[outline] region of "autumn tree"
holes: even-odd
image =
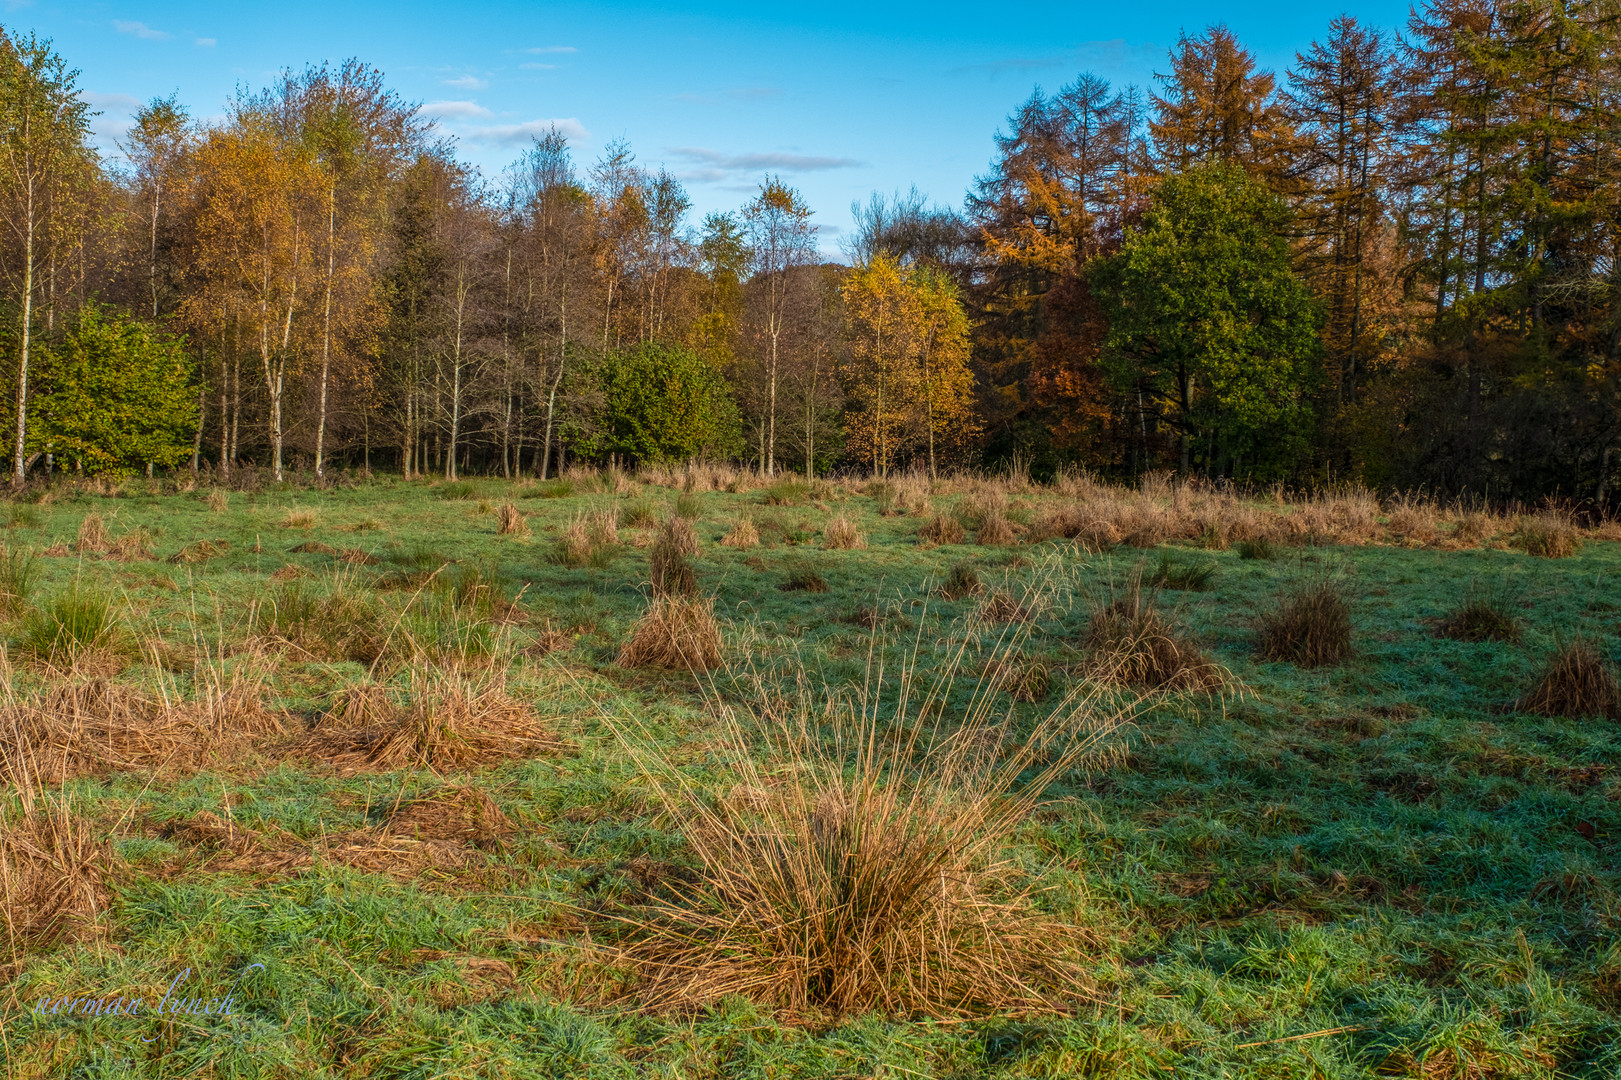
[[[70,68],[48,41],[32,35],[22,38],[0,34],[0,220],[4,221],[8,243],[3,246],[9,297],[15,314],[17,356],[14,368],[15,428],[12,483],[23,484],[28,463],[26,452],[31,351],[35,332],[36,300],[42,289],[50,295],[48,275],[42,274],[60,250],[71,247],[83,220],[69,209],[96,167],[94,154],[88,145],[90,110],[77,91],[78,71]]]
[[[173,93],[167,98],[154,98],[137,111],[121,147],[131,167],[139,211],[137,216],[145,242],[145,278],[151,318],[156,319],[170,308],[178,284],[179,268],[175,256],[172,223],[175,205],[179,205],[191,134],[191,117]]]
[[[743,210],[742,217],[752,259],[754,291],[765,389],[761,433],[761,467],[767,475],[775,475],[777,436],[777,400],[783,356],[783,339],[790,309],[788,293],[794,269],[814,260],[816,227],[810,223],[811,211],[798,192],[773,176],[762,182],[756,196]]]
[[[1157,76],[1164,93],[1153,95],[1154,116],[1149,122],[1157,167],[1166,174],[1185,172],[1202,164],[1235,161],[1276,188],[1282,184],[1283,156],[1293,138],[1285,111],[1275,97],[1275,76],[1270,72],[1257,70],[1254,59],[1225,25],[1214,25],[1195,37],[1182,32],[1170,53],[1170,72]]]

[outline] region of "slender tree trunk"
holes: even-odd
[[[319,399],[315,454],[315,474],[319,478],[324,476],[324,439],[327,422],[329,374],[330,367],[332,303],[335,268],[335,181],[329,188],[328,262],[325,286],[322,358],[319,382]]]
[[[35,246],[34,182],[31,174],[26,182],[25,228],[18,378],[16,390],[16,431],[13,484],[19,487],[24,483],[27,463],[25,459],[28,379],[29,375]]]

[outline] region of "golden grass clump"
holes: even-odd
[[[295,507],[288,510],[281,523],[282,528],[295,529],[306,529],[311,527],[315,524],[317,517],[316,510],[309,508],[299,508]]]
[[[691,521],[685,517],[673,516],[662,524],[649,555],[651,588],[655,596],[695,596],[698,591],[698,583],[693,569],[687,559],[698,552],[698,540]]]
[[[498,535],[511,536],[520,538],[530,536],[530,529],[524,516],[513,501],[504,501],[497,510],[497,517],[498,521],[497,530]]]
[[[853,522],[843,515],[837,515],[828,521],[823,530],[823,546],[829,549],[849,550],[866,548],[866,540]]]
[[[709,671],[721,664],[721,632],[713,610],[715,601],[698,597],[654,596],[635,625],[631,638],[618,654],[617,663],[624,667],[659,667],[678,670]]]
[[[756,547],[760,542],[759,532],[752,518],[745,516],[737,519],[731,529],[720,541],[723,546],[739,549],[746,549]]]
[[[1231,676],[1187,639],[1158,610],[1152,593],[1146,594],[1135,581],[1124,595],[1093,613],[1083,640],[1092,653],[1087,672],[1099,682],[1176,691],[1212,692],[1225,688]]]
[[[204,500],[210,511],[217,514],[226,512],[230,506],[227,494],[219,489],[213,489],[208,492]]]
[[[992,591],[977,608],[977,617],[988,623],[1020,623],[1029,621],[1036,615],[1031,607],[1001,589]]]
[[[400,704],[374,691],[343,702],[344,712],[331,711],[297,749],[297,757],[334,764],[340,771],[426,767],[437,771],[462,770],[508,758],[528,757],[556,750],[562,745],[528,705],[511,696],[500,674],[473,678],[462,672],[418,669]],[[363,726],[346,726],[351,720],[360,720]]]
[[[1014,543],[1016,538],[1012,525],[1000,511],[988,511],[981,517],[979,526],[976,532],[975,541],[979,546],[1002,546]]]
[[[1350,611],[1339,586],[1331,581],[1320,581],[1307,585],[1283,599],[1278,609],[1263,616],[1260,620],[1256,645],[1258,655],[1263,659],[1289,662],[1301,667],[1319,667],[1336,665],[1352,655]]]
[[[1621,718],[1621,688],[1600,651],[1592,642],[1578,640],[1552,655],[1534,687],[1515,704],[1519,712],[1548,716]]]
[[[71,811],[67,795],[37,790],[32,779],[21,781],[21,810],[0,821],[0,904],[3,908],[9,958],[13,960],[27,947],[84,939],[99,932],[99,917],[109,909],[112,896],[106,880],[113,860],[108,844],[96,838],[92,824]]]
[[[1456,544],[1467,547],[1478,546],[1490,540],[1498,531],[1498,520],[1491,515],[1476,510],[1460,513],[1455,519],[1452,538]]]
[[[1034,884],[1003,853],[1055,777],[1102,762],[1132,708],[1111,708],[1093,686],[1079,687],[1033,726],[1015,736],[995,679],[981,677],[970,701],[940,721],[957,671],[999,664],[967,649],[930,683],[874,662],[866,694],[835,686],[813,688],[803,676],[759,676],[747,720],[719,701],[728,753],[742,775],[728,798],[713,799],[654,749],[645,734],[614,725],[615,733],[687,840],[693,866],[644,873],[597,921],[634,979],[625,993],[651,1011],[686,1013],[738,994],[785,1019],[818,1022],[864,1012],[910,1018],[1069,1011],[1095,993],[1082,964],[1098,940],[1086,929],[1037,909]]]
[[[102,554],[108,551],[111,545],[111,540],[104,521],[99,513],[91,512],[81,521],[73,551],[82,554]]]
[[[1568,514],[1552,510],[1519,517],[1511,538],[1513,544],[1533,556],[1552,558],[1570,557],[1580,552],[1582,542],[1579,528]]]
[[[612,546],[619,542],[617,514],[611,512],[577,513],[565,529],[558,543],[557,560],[570,567],[603,566],[611,557]]]
[[[1439,538],[1440,509],[1431,501],[1418,496],[1402,496],[1392,502],[1387,513],[1386,527],[1392,535],[1402,540],[1419,545],[1434,544]]]
[[[963,543],[966,533],[961,523],[954,515],[933,513],[919,529],[918,535],[921,542],[938,545],[955,545]]]

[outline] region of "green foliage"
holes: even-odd
[[[594,449],[599,454],[615,453],[628,461],[642,463],[675,462],[734,454],[741,450],[741,422],[725,380],[697,353],[676,345],[646,344],[629,351],[609,355],[602,369],[604,403],[601,432]]]
[[[1309,432],[1311,418],[1306,399],[1318,342],[1319,313],[1306,288],[1292,272],[1285,205],[1237,166],[1213,164],[1164,178],[1140,228],[1129,233],[1119,254],[1095,262],[1091,282],[1111,326],[1102,359],[1109,378],[1122,391],[1144,390],[1156,400],[1182,434],[1187,453],[1223,471],[1265,476],[1279,473],[1293,463]]]
[[[49,450],[60,459],[78,461],[86,474],[105,473],[122,476],[147,466],[172,467],[191,455],[196,422],[196,393],[192,382],[193,366],[179,339],[110,310],[89,303],[78,311],[61,338],[40,350],[35,394],[30,419],[30,442],[35,450]]]

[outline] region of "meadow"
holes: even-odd
[[[14,1077],[812,1077],[1607,1078],[1621,1075],[1621,713],[1612,672],[1621,648],[1621,530],[1544,511],[1513,514],[1349,491],[1299,499],[1150,480],[1137,489],[1003,477],[777,482],[722,469],[581,472],[553,481],[367,479],[226,488],[165,480],[44,487],[0,505],[5,652],[0,869],[5,891],[3,1074]],[[183,980],[220,1009],[152,1010]]]

